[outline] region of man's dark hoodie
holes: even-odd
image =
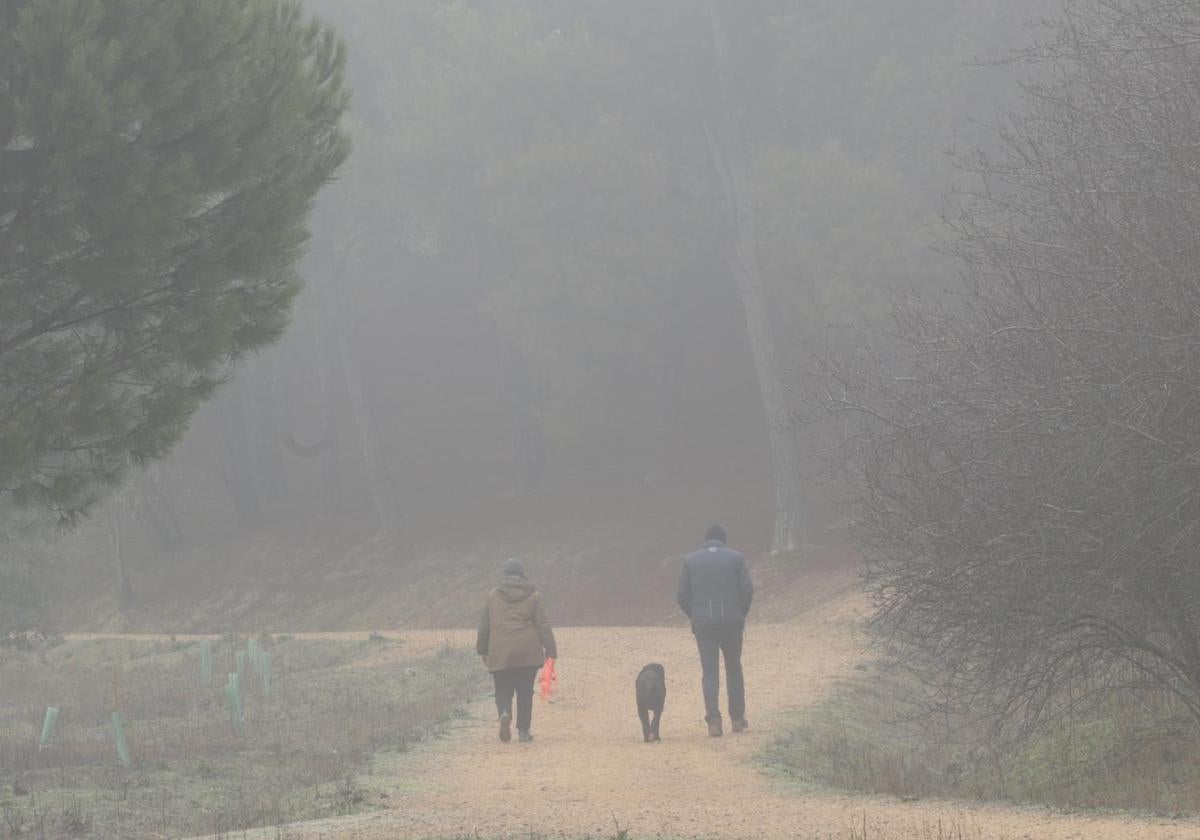
[[[722,539],[713,538],[708,540],[701,549],[691,554],[685,561],[678,586],[677,601],[682,610],[690,618],[693,629],[715,626],[743,626],[750,609],[753,596],[753,587],[744,556],[740,553],[727,547]]]
[[[547,618],[540,593],[523,575],[509,574],[504,576],[500,585],[486,599],[477,636],[477,653],[486,658],[487,668],[493,672],[514,668],[541,666],[546,658],[557,658],[557,649],[553,632]]]

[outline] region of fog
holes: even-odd
[[[281,825],[276,836],[761,836],[977,836],[1030,830],[1017,811],[979,820],[952,807],[818,796],[803,806],[754,767],[861,793],[1193,813],[1200,666],[1195,653],[1191,392],[1193,167],[1196,4],[1148,0],[855,0],[566,3],[562,0],[242,0],[201,5],[105,0],[68,14],[52,0],[0,0],[0,398],[0,682],[0,798],[12,836],[211,836]],[[537,593],[562,646],[561,686],[534,686],[538,757],[496,752],[488,610],[510,558]],[[748,716],[730,691],[723,734],[701,692],[688,554],[723,542],[744,556]],[[666,662],[663,744],[639,737],[632,682],[646,662]],[[1130,735],[1068,748],[1086,694],[1144,716],[1095,717],[1088,732],[1166,732],[1162,758]],[[1087,836],[1133,836],[1132,823],[1089,817]],[[123,790],[146,788],[124,809],[99,779],[117,765]],[[717,778],[701,775],[714,733],[730,745]],[[530,724],[501,707],[501,739],[524,740]],[[518,816],[496,778],[511,779],[517,796],[545,799]],[[1021,836],[1069,836],[1054,818]],[[320,823],[373,811],[387,824]],[[1147,772],[1183,780],[1129,791]],[[679,775],[694,789],[646,791]],[[416,775],[435,779],[423,794],[403,788]],[[538,665],[558,654],[543,632]]]
[[[717,63],[708,16],[632,5],[590,10],[563,4],[315,4],[347,42],[352,156],[316,203],[301,273],[305,286],[284,339],[241,363],[215,401],[201,409],[175,453],[139,474],[80,531],[88,553],[112,554],[117,528],[127,601],[166,571],[252,550],[274,569],[335,533],[324,557],[313,551],[308,564],[343,563],[333,555],[355,545],[367,565],[402,566],[439,551],[499,559],[510,554],[622,554],[633,567],[683,551],[709,520],[727,522],[754,552],[826,540],[825,527],[839,519],[817,487],[801,486],[818,468],[790,429],[798,367],[848,326],[881,316],[892,293],[943,287],[954,273],[932,250],[952,168],[946,151],[982,140],[971,122],[1013,89],[1011,70],[972,65],[1017,42],[1029,11],[990,4],[930,4],[914,15],[883,4],[845,14],[834,4],[803,10],[769,4],[721,19],[724,53]],[[732,265],[749,224],[756,229],[756,252],[748,265]],[[730,166],[737,166],[737,195],[727,194]],[[622,544],[629,527],[643,544]],[[779,515],[771,495],[782,481]],[[236,564],[256,576],[256,562]]]

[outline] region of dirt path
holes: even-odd
[[[745,648],[751,733],[710,740],[703,726],[694,643],[687,630],[655,628],[566,629],[560,632],[561,690],[553,704],[535,702],[534,745],[500,744],[495,736],[494,711],[485,700],[447,739],[403,756],[379,758],[372,784],[391,783],[384,809],[362,815],[264,831],[261,838],[381,840],[394,838],[611,837],[620,827],[636,838],[849,838],[861,835],[865,818],[868,838],[1072,838],[1104,840],[1155,838],[1200,838],[1200,822],[1054,815],[1044,811],[930,801],[910,803],[791,787],[765,774],[755,761],[755,753],[786,727],[789,712],[814,701],[863,657],[853,601],[840,599],[792,623],[750,627]],[[661,744],[643,745],[633,705],[632,680],[641,665],[653,659],[666,665],[669,691]],[[471,641],[468,633],[407,633],[408,650]]]

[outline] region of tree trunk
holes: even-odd
[[[126,571],[122,527],[122,521],[125,505],[125,497],[122,493],[114,499],[111,505],[109,517],[109,534],[118,588],[118,607],[123,612],[133,606],[134,592]]]
[[[281,403],[286,397],[286,386],[281,383],[279,373],[279,354],[275,352],[265,364],[259,366],[261,388],[266,392],[266,399],[261,402],[262,419],[258,441],[262,453],[261,472],[268,499],[280,504],[286,503],[289,497],[288,473],[284,464],[284,451],[281,444],[283,430],[280,421],[281,416],[288,416]]]
[[[333,340],[349,402],[354,428],[378,534],[388,537],[393,536],[393,516],[396,510],[394,495],[391,491],[383,450],[378,439],[377,426],[372,420],[363,390],[358,365],[352,360],[344,337],[347,330],[353,329],[354,312],[348,320],[344,318],[341,328],[336,330]],[[344,305],[342,315],[347,314]]]
[[[716,74],[719,90],[718,112],[707,128],[707,138],[714,166],[723,191],[730,230],[726,248],[726,259],[736,284],[742,304],[768,430],[775,487],[776,514],[772,551],[776,553],[795,551],[805,542],[804,496],[800,471],[800,459],[773,340],[766,298],[758,263],[755,212],[750,173],[743,149],[730,87],[727,38],[718,0],[710,0],[709,6]]]
[[[146,467],[131,490],[139,500],[136,519],[153,541],[157,553],[171,554],[183,543],[183,529],[176,506],[167,487],[161,481],[162,467],[160,462],[154,462]]]
[[[255,466],[252,457],[246,413],[246,386],[244,375],[232,383],[226,404],[228,408],[228,426],[222,430],[225,438],[226,462],[225,477],[238,520],[243,529],[258,525],[263,517],[257,488]]]
[[[342,468],[340,448],[335,444],[338,440],[338,422],[337,403],[333,390],[333,379],[329,357],[326,317],[322,306],[317,306],[313,314],[312,335],[314,346],[316,383],[323,415],[324,440],[335,442],[320,460],[320,499],[325,516],[336,516],[342,512]]]
[[[519,346],[514,342],[508,345],[503,373],[505,396],[511,401],[514,462],[516,470],[516,487],[519,492],[528,492],[543,489],[547,479],[548,455],[544,424],[542,417],[542,390],[537,382],[536,375]]]
[[[686,316],[677,305],[662,308],[671,314],[659,325],[665,344],[660,361],[659,382],[658,392],[661,397],[659,419],[666,428],[673,430],[677,428],[682,419],[688,369],[687,365],[689,346],[688,340],[689,326]]]

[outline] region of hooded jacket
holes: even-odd
[[[500,585],[488,595],[483,610],[477,636],[477,653],[485,658],[488,669],[493,672],[514,668],[541,666],[546,658],[557,658],[556,642],[543,605],[541,596],[533,585],[522,577],[510,575],[504,577]]]
[[[685,560],[678,587],[677,600],[680,607],[691,620],[693,628],[716,625],[743,625],[753,598],[753,586],[744,556],[718,540],[711,540]]]

